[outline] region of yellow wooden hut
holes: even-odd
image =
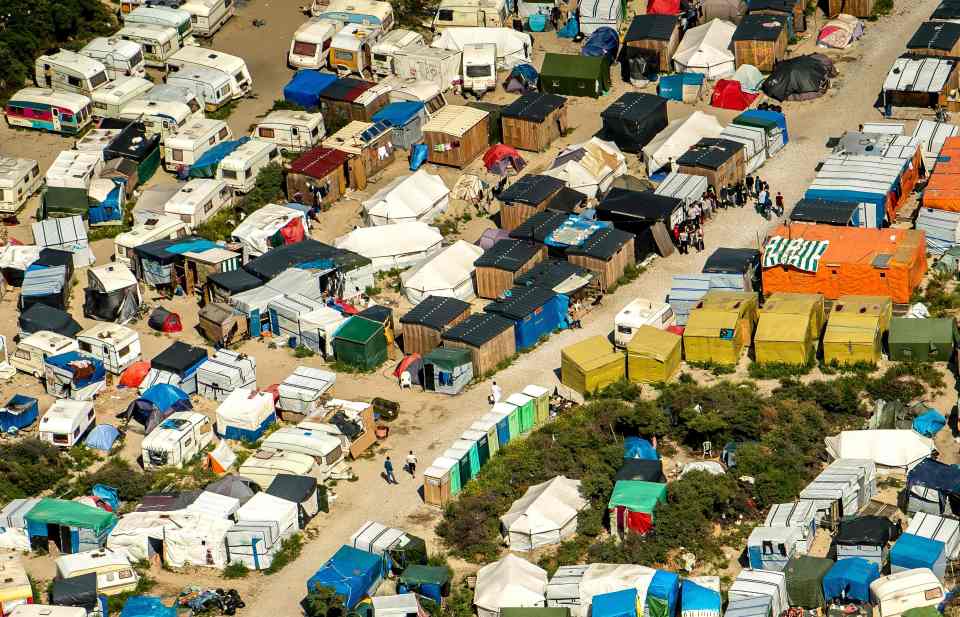
[[[605,337],[598,335],[583,340],[566,347],[561,352],[561,382],[581,394],[597,391],[624,378],[625,374],[624,354],[617,351]]]
[[[757,297],[754,293],[740,292],[710,291],[691,311],[683,335],[683,345],[685,357],[688,362],[700,362],[732,365],[736,365],[744,348],[750,346],[757,319]]]
[[[883,334],[888,330],[892,314],[892,299],[884,296],[841,296],[832,306],[823,340],[823,354],[825,363],[854,364],[859,362],[876,363],[881,359]]]
[[[639,328],[627,346],[627,376],[630,381],[642,383],[668,382],[679,370],[681,359],[682,338],[677,334],[646,325]]]
[[[824,298],[821,294],[781,293],[773,293],[760,310],[754,345],[755,358],[758,363],[778,363],[796,365],[804,365],[814,360],[824,321]]]

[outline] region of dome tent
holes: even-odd
[[[544,606],[547,583],[547,575],[545,570],[513,554],[508,554],[501,559],[485,566],[478,571],[476,580],[474,601],[479,617],[497,617],[502,607]]]
[[[521,498],[516,500],[506,514],[500,517],[501,523],[511,549],[521,551],[531,550],[545,546],[556,544],[575,533],[576,529],[578,512],[588,504],[580,495],[580,481],[569,479],[563,476],[557,476],[552,479],[530,487]]]

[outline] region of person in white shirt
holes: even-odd
[[[491,404],[496,404],[499,402],[502,395],[502,391],[500,387],[496,381],[493,381],[491,387],[491,394],[490,398]]]
[[[417,457],[411,449],[406,458],[406,465],[408,473],[412,476],[416,476],[416,466],[418,461]]]

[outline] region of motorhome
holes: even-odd
[[[189,122],[192,116],[189,106],[182,103],[172,102],[163,102],[147,100],[141,97],[133,100],[122,107],[119,116],[123,120],[137,120],[143,123],[147,136],[160,135],[162,144],[171,136],[175,134]]]
[[[439,32],[444,28],[453,26],[474,27],[506,27],[508,23],[508,13],[506,0],[441,0],[432,25],[433,32]]]
[[[111,37],[96,37],[80,50],[80,54],[102,63],[106,68],[108,78],[114,80],[126,76],[144,77],[145,73],[145,62],[144,51],[137,42],[126,39],[120,35]]]
[[[340,24],[325,18],[313,17],[297,28],[291,41],[288,57],[288,67],[296,69],[321,69],[326,67],[328,63],[328,53],[333,37],[340,28]]]
[[[23,127],[57,133],[76,134],[85,129],[92,121],[91,99],[86,96],[78,94],[61,92],[52,89],[31,87],[18,90],[7,102],[4,109],[4,115],[9,126]]]
[[[97,89],[107,84],[109,79],[105,65],[98,61],[74,52],[66,50],[61,50],[53,54],[39,56],[35,62],[35,83],[42,88],[51,88],[58,91],[76,93],[88,96]]]
[[[191,19],[193,26],[193,31],[196,36],[208,38],[213,36],[236,12],[235,0],[190,0],[182,4],[179,8],[191,14]]]
[[[247,194],[255,187],[257,176],[262,169],[272,163],[280,163],[282,158],[277,145],[271,142],[252,139],[238,147],[221,161],[217,169],[217,178],[222,180],[238,194]]]
[[[270,142],[278,146],[282,155],[291,152],[302,152],[319,145],[326,135],[323,117],[321,113],[310,113],[301,111],[285,110],[277,110],[270,113],[259,122],[252,132],[251,137],[261,141]]]
[[[390,102],[414,101],[423,103],[429,117],[447,105],[447,100],[438,85],[433,82],[409,78],[393,77],[380,82],[391,87],[389,94]]]
[[[107,322],[100,322],[81,332],[77,336],[79,350],[102,361],[106,370],[112,374],[119,375],[128,367],[140,359],[141,355],[141,344],[139,334],[134,330],[125,326]]]
[[[190,411],[174,412],[165,419],[144,438],[141,448],[144,469],[151,469],[166,466],[181,467],[203,451],[213,440],[213,426],[209,418],[201,413]]]
[[[16,351],[9,358],[10,364],[19,371],[30,374],[37,378],[43,377],[44,372],[44,363],[47,357],[79,350],[78,340],[50,331],[42,330],[31,334],[19,340]]]
[[[480,43],[476,44],[465,44],[462,53],[462,68],[463,90],[471,92],[479,99],[487,92],[496,89],[497,81],[496,65],[497,53],[497,47],[495,43]]]
[[[170,58],[167,64],[167,68],[170,73],[175,73],[186,68],[195,67],[202,67],[217,70],[227,74],[231,79],[230,84],[232,98],[239,99],[249,94],[252,89],[252,80],[246,64],[242,58],[214,50],[198,47],[187,47],[179,50]]]
[[[38,162],[34,160],[0,156],[0,214],[8,215],[15,214],[22,208],[32,195],[40,189],[43,179],[39,172]]]
[[[163,216],[149,219],[143,224],[135,226],[130,230],[117,235],[115,239],[115,260],[129,268],[132,267],[133,250],[138,246],[158,240],[165,239],[173,240],[187,236],[189,232],[189,226],[178,218]]]
[[[213,179],[197,178],[189,181],[165,204],[164,209],[167,216],[176,217],[193,229],[233,202],[233,190],[222,179]]]
[[[117,551],[107,548],[99,549],[72,554],[62,555],[55,560],[58,579],[70,579],[87,574],[95,574],[97,583],[97,594],[112,595],[132,591],[137,587],[139,580],[139,575],[131,564],[127,553],[123,550]]]
[[[206,111],[213,112],[233,101],[232,80],[230,75],[222,71],[194,65],[189,65],[174,73],[169,73],[166,78],[166,85],[186,89],[198,98]]]
[[[378,77],[387,77],[395,74],[394,65],[394,56],[397,52],[406,48],[426,45],[423,36],[419,33],[404,29],[396,29],[385,34],[372,48],[372,66],[373,74]]]
[[[355,74],[362,75],[366,72],[371,71],[372,53],[372,46],[380,38],[382,31],[376,26],[371,26],[353,23],[348,23],[334,35],[329,54],[330,67],[341,75]]]
[[[313,0],[311,7],[311,14],[316,17],[321,17],[345,24],[353,23],[368,26],[379,27],[381,31],[385,33],[391,30],[394,24],[394,15],[393,8],[389,2],[380,0]]]
[[[132,101],[143,96],[153,87],[153,83],[143,77],[122,77],[95,91],[91,96],[93,115],[99,118],[120,118],[123,108]]]
[[[175,29],[178,34],[179,42],[181,47],[193,43],[193,27],[191,14],[183,9],[161,6],[142,6],[136,8],[124,17],[124,24],[151,24]]]
[[[310,456],[318,467],[318,479],[322,481],[333,478],[341,479],[349,477],[349,470],[345,463],[346,453],[339,438],[320,431],[315,431],[291,426],[278,429],[265,438],[261,444],[261,450],[283,452],[292,452]]]
[[[174,28],[156,24],[129,23],[117,32],[117,36],[127,41],[133,42],[142,47],[144,63],[148,66],[162,68],[166,66],[166,61],[177,51],[181,48],[180,37]]]
[[[178,86],[167,84],[156,84],[149,91],[139,98],[150,101],[183,103],[189,107],[192,114],[189,119],[200,119],[205,117],[204,112],[204,103],[195,93],[188,89]]]
[[[278,474],[284,474],[317,477],[319,471],[312,456],[295,452],[268,450],[259,450],[252,455],[248,457],[238,470],[238,474],[254,482],[263,490],[267,489]]]
[[[463,52],[423,46],[425,47],[411,47],[398,51],[394,58],[394,66],[397,75],[401,77],[434,82],[444,92],[463,81],[461,76]]]
[[[203,153],[219,143],[232,139],[232,132],[224,121],[210,119],[203,119],[189,121],[173,135],[168,135],[164,141],[162,150],[164,168],[175,173],[179,168],[191,165],[196,162]]]
[[[79,401],[67,399],[56,399],[51,406],[43,415],[39,424],[39,439],[60,448],[68,449],[80,443],[85,435],[95,423],[95,414],[93,402],[89,401]]]
[[[637,298],[629,303],[616,314],[614,321],[614,343],[619,347],[625,347],[632,339],[639,328],[643,326],[650,326],[660,329],[664,329],[675,324],[675,315],[670,305],[663,302],[655,302],[640,298]]]

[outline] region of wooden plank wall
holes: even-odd
[[[288,172],[286,179],[287,194],[290,199],[298,192],[302,194],[302,198],[309,204],[314,198],[309,186],[323,185],[329,179],[329,188],[326,196],[321,199],[321,205],[328,206],[339,200],[346,191],[347,181],[343,166],[339,166],[323,179],[317,179],[307,175]]]
[[[635,250],[635,241],[632,237],[611,259],[605,261],[597,258],[580,255],[569,255],[567,258],[570,263],[586,268],[596,273],[601,290],[604,294],[624,273],[627,266],[636,263]]]
[[[784,59],[786,51],[787,35],[785,27],[775,41],[738,40],[734,42],[734,50],[736,61],[738,67],[744,64],[752,64],[762,72],[768,73],[772,71],[776,63]]]
[[[435,131],[423,131],[423,142],[428,146],[428,159],[431,163],[463,168],[484,152],[489,145],[489,115],[480,122],[467,131],[462,138]],[[460,143],[459,147],[454,149],[441,152],[435,151],[434,146],[444,144],[448,144],[455,141]]]
[[[500,227],[505,230],[509,231],[513,230],[535,214],[544,211],[549,200],[548,199],[535,206],[521,203],[503,204],[500,210]]]
[[[658,69],[662,72],[672,72],[672,58],[677,49],[680,41],[679,26],[674,28],[670,39],[666,41],[660,40],[647,39],[633,40],[624,44],[627,46],[656,52],[658,59]]]
[[[719,194],[721,188],[730,184],[737,184],[745,179],[745,160],[744,155],[745,149],[740,149],[737,154],[726,161],[719,169],[715,170],[699,167],[680,165],[678,171],[681,173],[706,177],[709,183],[715,190]]]
[[[476,347],[457,341],[445,340],[442,344],[446,347],[470,349],[474,373],[474,377],[481,377],[488,372],[493,371],[498,363],[514,355],[516,350],[514,327],[512,326],[503,332],[484,344],[480,347]]]
[[[522,150],[541,152],[546,151],[554,140],[560,137],[567,128],[567,111],[565,105],[551,112],[543,122],[538,122],[517,118],[502,118],[502,127],[503,143]]]
[[[491,267],[476,267],[475,272],[475,279],[478,296],[485,299],[496,299],[504,291],[512,287],[516,277],[528,271],[538,263],[545,259],[546,251],[545,247],[540,247],[536,254],[515,272],[511,272]]]
[[[422,324],[402,324],[403,348],[405,354],[418,353],[422,356],[441,345],[441,336],[444,331],[466,319],[471,313],[469,308],[438,330]]]

